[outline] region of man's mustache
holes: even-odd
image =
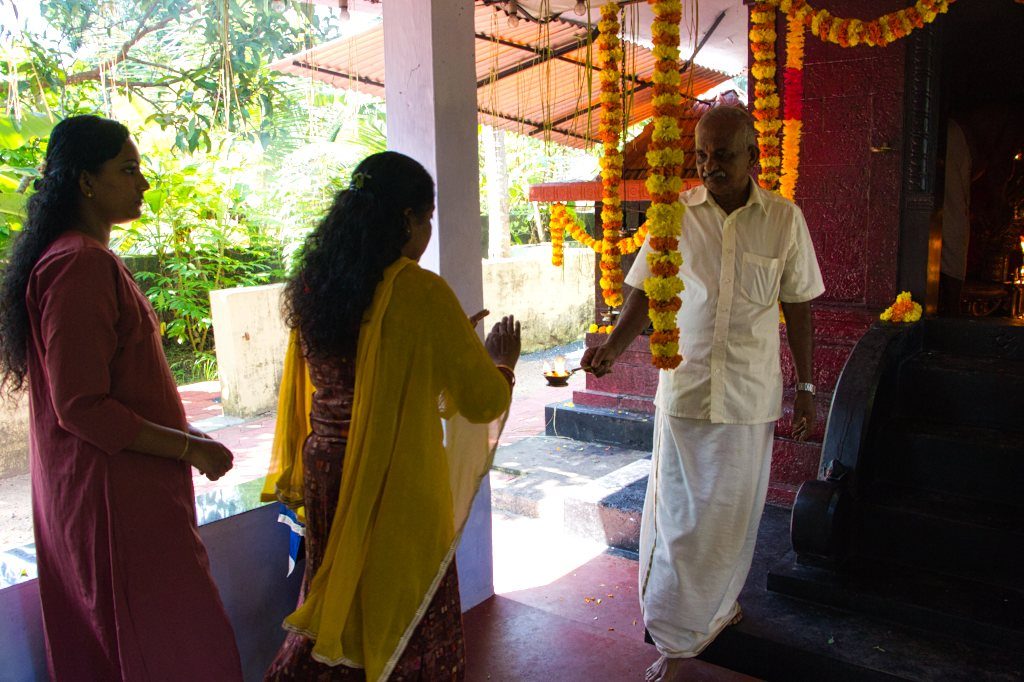
[[[702,177],[705,179],[712,178],[722,178],[726,177],[725,171],[717,170],[710,173],[705,172]]]

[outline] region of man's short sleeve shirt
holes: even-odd
[[[679,244],[683,259],[679,274],[685,286],[677,318],[683,362],[674,370],[661,372],[655,404],[670,415],[722,423],[761,423],[778,419],[781,412],[782,381],[779,356],[778,301],[796,303],[809,301],[824,293],[824,286],[804,216],[795,204],[774,193],[762,189],[752,182],[748,203],[727,216],[702,185],[680,195],[686,207]],[[644,244],[625,282],[640,289],[650,272],[645,255],[650,251],[649,241]]]

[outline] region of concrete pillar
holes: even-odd
[[[382,4],[384,32],[388,148],[405,153],[422,163],[436,180],[437,190],[434,235],[420,264],[440,274],[452,287],[469,315],[483,307],[477,137],[474,15],[474,0],[389,0]],[[463,608],[467,609],[493,595],[489,483],[485,480],[464,533],[457,557]]]

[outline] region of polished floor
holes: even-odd
[[[496,595],[464,614],[469,682],[548,682],[607,682],[643,679],[644,670],[658,657],[655,648],[643,642],[643,626],[637,596],[637,561],[608,552],[604,545],[567,535],[541,520],[494,514],[494,570]],[[695,659],[686,662],[685,679],[699,682],[752,680],[748,677]]]

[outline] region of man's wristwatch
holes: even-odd
[[[816,388],[813,383],[801,382],[796,383],[796,392],[809,392],[813,397],[816,393]]]

